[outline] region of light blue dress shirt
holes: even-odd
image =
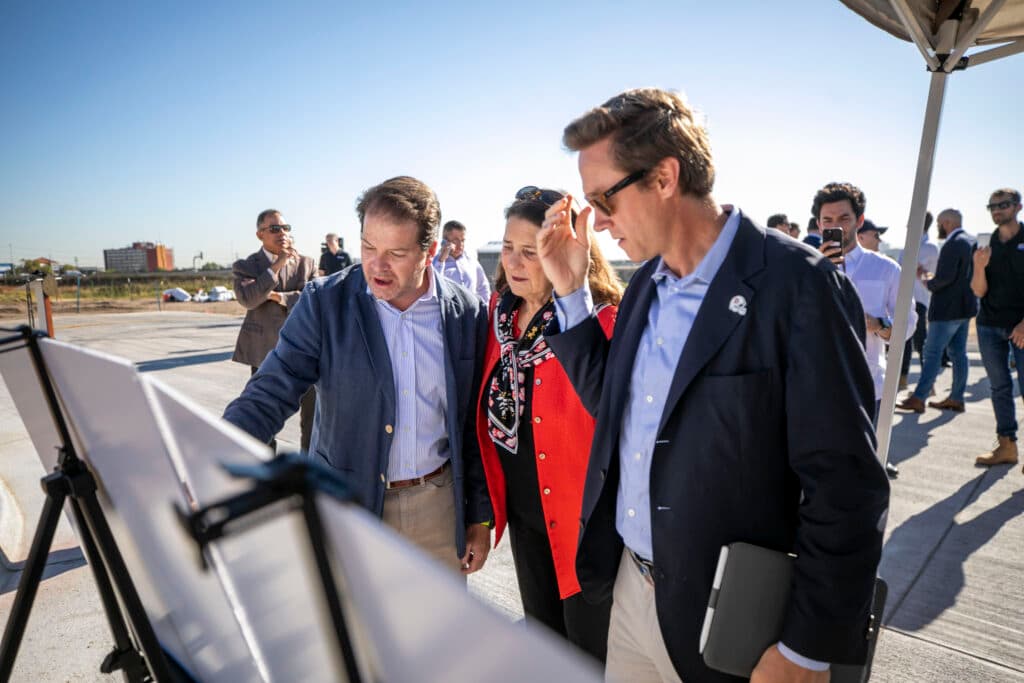
[[[657,432],[665,407],[665,402],[682,352],[708,289],[730,250],[740,223],[741,212],[734,208],[715,242],[692,273],[678,278],[661,262],[651,277],[656,284],[656,295],[649,308],[647,322],[635,358],[619,444],[620,479],[617,492],[616,527],[626,546],[641,557],[656,562],[652,544],[650,510],[650,469]],[[556,311],[562,331],[569,329],[591,315],[594,307],[588,285],[565,297],[555,299]],[[779,642],[780,653],[800,666],[816,670],[828,669],[828,664],[804,657]]]
[[[432,263],[434,269],[448,279],[464,286],[474,292],[485,302],[489,301],[490,295],[490,286],[485,271],[478,261],[471,258],[465,252],[457,258],[449,256],[443,263],[436,255]]]
[[[446,422],[448,404],[446,391],[444,334],[439,295],[431,268],[426,268],[430,284],[425,294],[404,311],[400,311],[385,301],[374,299],[389,353],[397,403],[394,434],[389,453],[387,471],[388,481],[408,480],[428,474],[439,468],[449,459],[450,451]]]

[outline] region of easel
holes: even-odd
[[[0,353],[27,348],[60,439],[58,464],[55,471],[41,479],[46,498],[0,645],[0,683],[9,680],[50,551],[54,535],[65,501],[69,502],[84,554],[93,573],[115,644],[114,648],[104,659],[100,668],[104,674],[122,670],[126,680],[133,682],[189,680],[188,675],[176,666],[174,676],[140,600],[96,496],[96,480],[86,465],[77,455],[39,345],[39,339],[47,335],[22,325],[16,335],[0,338]]]
[[[211,542],[258,525],[270,516],[294,510],[301,510],[326,605],[349,683],[361,683],[362,679],[351,636],[330,562],[333,553],[316,502],[317,494],[324,494],[339,500],[350,500],[352,496],[338,472],[298,454],[282,454],[264,464],[249,466],[224,466],[235,477],[249,479],[254,483],[252,489],[213,503],[192,513],[178,507],[179,518],[189,534],[197,543],[201,568],[207,569],[203,549]]]

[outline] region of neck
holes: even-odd
[[[1020,231],[1020,223],[1015,219],[1000,225],[999,224],[998,231],[1000,235],[1001,241],[1006,241],[1013,238]]]
[[[693,272],[714,244],[721,232],[728,218],[728,214],[709,196],[703,197],[682,196],[678,198],[669,229],[670,239],[666,250],[661,254],[664,263],[676,276],[683,277]]]
[[[532,317],[542,308],[547,304],[551,297],[551,293],[549,290],[545,295],[532,297],[523,297],[519,307],[520,315],[520,325],[527,324]]]

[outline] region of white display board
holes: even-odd
[[[161,645],[200,681],[346,681],[346,677],[301,514],[295,511],[260,516],[262,521],[208,545],[205,555],[209,570],[200,570],[198,548],[182,527],[174,508],[196,510],[248,489],[252,483],[229,476],[223,465],[257,465],[272,456],[269,449],[152,377],[139,375],[131,362],[48,339],[40,344],[78,453],[98,479],[100,503]],[[364,681],[555,681],[570,683],[600,680],[600,670],[547,630],[513,622],[467,593],[466,584],[361,508],[319,495],[316,505],[324,522],[332,568]],[[39,415],[49,415],[33,371],[11,354],[0,354],[0,369],[47,470],[55,464],[56,429]]]

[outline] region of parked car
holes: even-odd
[[[171,302],[187,302],[191,300],[191,296],[183,288],[172,288],[163,291],[163,300]]]
[[[209,301],[231,301],[236,299],[234,291],[222,286],[214,286],[209,293]]]

